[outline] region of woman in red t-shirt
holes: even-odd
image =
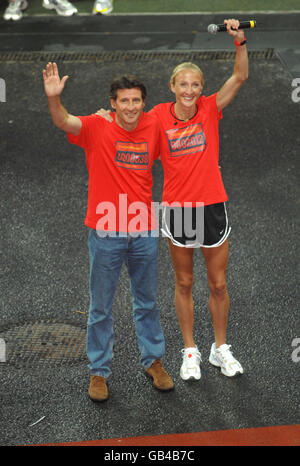
[[[229,34],[234,37],[236,48],[236,57],[233,74],[225,83],[218,93],[207,97],[201,96],[204,83],[203,74],[195,64],[184,63],[176,67],[171,77],[170,87],[176,98],[175,102],[157,105],[151,112],[159,117],[161,132],[161,159],[164,170],[164,182],[163,201],[164,207],[162,227],[163,233],[167,236],[175,273],[175,306],[184,342],[183,359],[180,374],[183,379],[200,379],[201,375],[200,366],[201,356],[193,337],[194,317],[194,309],[192,293],[193,277],[193,257],[195,248],[201,247],[206,264],[208,281],[210,289],[209,305],[214,329],[215,341],[212,345],[209,360],[214,365],[220,367],[223,375],[232,376],[243,372],[242,366],[232,355],[230,348],[226,343],[226,333],[229,310],[229,297],[226,284],[226,273],[228,258],[228,237],[230,230],[227,217],[225,202],[227,198],[219,168],[219,138],[218,125],[223,110],[232,100],[248,76],[248,59],[243,30],[238,30],[238,20],[224,20]],[[170,207],[174,202],[177,207]]]
[[[228,260],[228,236],[230,232],[225,203],[227,199],[219,167],[219,121],[222,117],[222,111],[232,100],[248,76],[248,58],[245,39],[243,30],[238,30],[239,20],[230,19],[223,22],[227,25],[227,31],[234,39],[236,50],[236,58],[233,73],[217,93],[207,97],[201,95],[204,83],[203,74],[199,67],[192,63],[182,63],[175,68],[170,80],[170,87],[177,101],[158,105],[148,113],[157,116],[160,124],[161,138],[161,160],[164,171],[163,208],[162,231],[169,240],[169,246],[175,273],[175,306],[184,342],[183,359],[180,374],[183,379],[200,379],[201,375],[200,365],[201,355],[195,343],[193,334],[194,324],[194,307],[192,294],[193,276],[193,257],[195,248],[201,248],[205,260],[210,291],[209,304],[214,329],[215,341],[211,347],[209,360],[213,365],[221,368],[221,372],[228,377],[243,372],[243,368],[233,356],[226,342],[226,334],[229,310],[229,298],[226,282],[226,272]],[[98,113],[105,118],[111,118],[101,109]]]

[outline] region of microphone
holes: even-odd
[[[210,24],[207,29],[209,33],[214,34],[215,34],[218,32],[223,32],[227,31],[227,25],[225,24],[217,24],[219,25],[214,24]],[[238,29],[242,29],[255,28],[256,26],[256,22],[255,20],[251,20],[249,21],[241,21],[239,25]]]

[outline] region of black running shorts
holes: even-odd
[[[164,206],[162,216],[162,229],[163,236],[167,236],[175,246],[199,248],[200,247],[218,247],[226,240],[229,235],[231,229],[229,226],[225,202],[199,207],[176,207]]]

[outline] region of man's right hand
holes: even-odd
[[[49,62],[46,66],[46,69],[43,70],[44,88],[45,92],[48,97],[52,97],[59,96],[63,90],[66,82],[69,76],[64,76],[61,80],[59,76],[57,64]]]
[[[43,72],[44,86],[45,92],[48,98],[48,104],[53,123],[59,128],[68,133],[71,133],[76,136],[80,134],[82,123],[79,118],[68,113],[61,103],[60,95],[64,88],[65,83],[69,76],[65,76],[60,80],[56,63],[49,62]]]

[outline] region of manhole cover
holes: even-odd
[[[0,337],[5,347],[5,363],[19,366],[34,366],[39,363],[43,363],[56,365],[77,363],[86,359],[86,329],[72,323],[54,322],[33,322],[35,323],[16,324],[4,330],[0,330]]]

